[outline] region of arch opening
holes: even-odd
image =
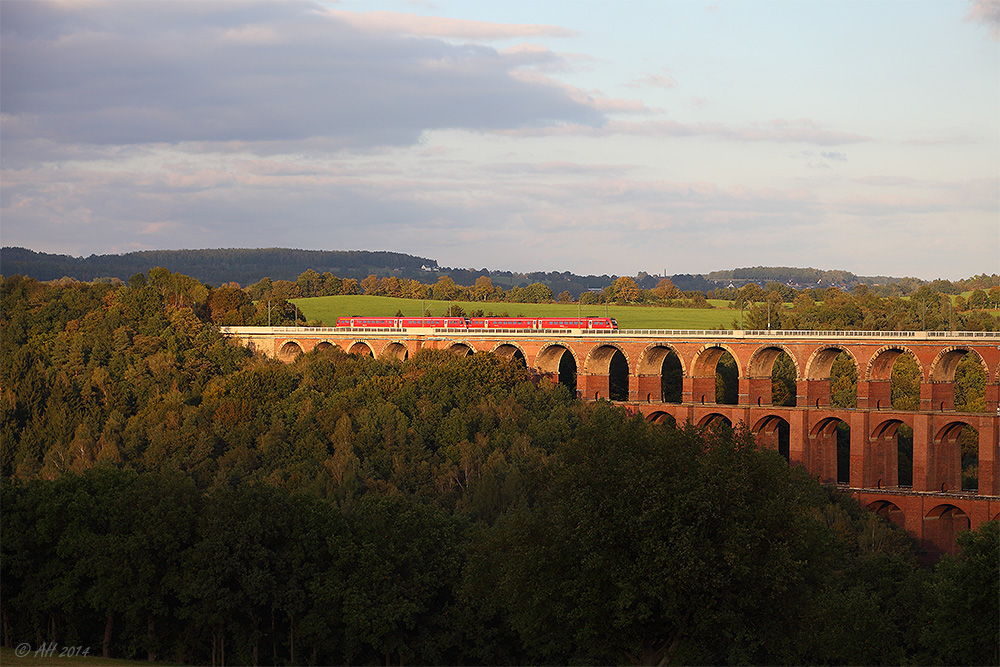
[[[850,427],[846,422],[838,420],[836,431],[836,480],[838,484],[850,484],[850,451],[851,431]]]
[[[474,353],[474,349],[469,345],[465,343],[453,343],[447,350],[460,357],[465,357],[470,356]]]
[[[891,502],[886,500],[879,500],[871,503],[867,506],[870,511],[883,518],[891,522],[900,528],[905,528],[905,516],[902,510],[898,506]]]
[[[908,488],[912,488],[913,484],[913,429],[907,424],[901,423],[895,434],[896,440],[897,462],[897,476],[898,486]]]
[[[697,426],[711,430],[717,430],[721,429],[726,430],[732,430],[733,427],[732,422],[729,418],[724,415],[715,413],[704,416]]]
[[[567,387],[575,395],[577,391],[577,365],[574,356],[567,350],[561,355],[558,366],[559,383]]]
[[[955,554],[958,550],[956,539],[957,534],[970,528],[970,520],[968,515],[957,506],[949,504],[942,504],[930,510],[923,520],[923,543],[932,557],[944,554]]]
[[[966,422],[956,421],[945,426],[935,438],[937,446],[936,477],[944,484],[945,490],[958,490],[978,492],[979,448],[979,431]]]
[[[399,342],[394,342],[387,345],[383,350],[380,356],[382,358],[400,361],[404,361],[408,359],[408,351],[405,345]]]
[[[681,403],[683,394],[683,371],[680,360],[676,352],[671,349],[667,355],[663,359],[660,370],[661,378],[661,398],[662,402],[671,403]]]
[[[620,350],[616,350],[609,362],[608,374],[609,376],[609,399],[613,401],[627,401],[629,398],[629,372],[628,363],[624,355]]]
[[[668,412],[658,411],[650,414],[647,420],[652,423],[659,425],[668,426],[675,429],[677,426],[676,418]]]
[[[790,461],[790,426],[786,419],[772,415],[760,420],[754,430],[757,446],[774,450],[788,462]]]
[[[535,357],[535,364],[540,372],[549,376],[555,381],[567,387],[575,396],[577,392],[577,364],[574,356],[568,348],[558,344],[552,344],[543,348]]]
[[[739,391],[739,369],[733,356],[727,350],[722,350],[715,364],[715,400],[716,404],[734,405],[738,403]]]
[[[898,419],[888,419],[874,426],[869,441],[870,450],[869,463],[879,481],[878,488],[887,487],[912,488],[913,483],[913,430],[909,425]]]
[[[318,352],[330,352],[334,350],[339,350],[341,349],[338,345],[331,343],[328,341],[321,341],[316,345],[314,349]]]
[[[526,367],[527,365],[526,358],[523,351],[515,345],[505,343],[498,346],[492,351],[497,355],[503,358],[514,359],[518,361],[522,365]]]
[[[282,345],[278,353],[278,358],[284,362],[290,362],[303,353],[302,347],[296,342],[292,341],[288,341]]]
[[[817,423],[809,434],[810,443],[807,469],[819,474],[822,481],[829,483],[850,484],[850,450],[851,430],[849,424],[835,417],[828,417]]]
[[[797,398],[796,367],[788,353],[782,350],[780,354],[775,358],[771,370],[771,404],[777,406],[792,407],[796,406]]]
[[[977,354],[969,353],[963,356],[956,366],[955,371],[951,379],[954,387],[954,410],[964,412],[985,412],[985,388],[988,383],[988,375],[980,359]]]
[[[374,353],[371,347],[366,342],[358,341],[351,345],[349,349],[349,354],[352,354],[360,356],[366,356],[374,358]]]
[[[978,430],[967,424],[959,433],[959,444],[961,460],[961,488],[965,491],[979,492],[978,476],[979,468],[979,435]]]
[[[916,362],[909,354],[897,354],[892,364],[892,369],[890,375],[891,397],[891,407],[896,410],[911,411],[920,410],[920,394],[921,374]]]
[[[830,405],[838,408],[857,408],[857,392],[858,370],[853,358],[847,352],[841,351],[833,358],[829,371],[830,393]]]

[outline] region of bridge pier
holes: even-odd
[[[1000,506],[1000,334],[987,332],[852,332],[848,337],[824,332],[671,332],[620,332],[600,334],[560,332],[479,332],[445,330],[231,327],[223,331],[269,356],[287,361],[316,348],[331,347],[388,358],[414,355],[426,347],[495,352],[524,359],[526,365],[559,382],[559,368],[576,373],[578,394],[582,399],[610,398],[612,361],[620,351],[627,363],[628,395],[633,409],[666,421],[668,413],[679,423],[702,423],[720,414],[736,425],[742,420],[758,431],[760,445],[776,449],[780,422],[788,423],[788,459],[822,480],[834,484],[846,471],[838,469],[837,422],[847,422],[851,433],[847,474],[851,488],[877,491],[880,483],[886,495],[874,500],[894,520],[901,520],[914,535],[950,535],[948,526],[962,526],[965,511],[974,525],[996,515],[960,499],[970,498]],[[955,414],[954,375],[963,356],[972,354],[985,373],[984,412]],[[920,401],[916,413],[892,409],[890,377],[895,358],[907,353],[920,370]],[[851,357],[858,375],[856,407],[831,407],[830,374],[834,358],[842,352]],[[773,406],[769,371],[780,352],[788,353],[796,368],[796,407]],[[960,432],[968,424],[979,433],[978,492],[962,492]],[[723,351],[730,352],[738,368],[738,405],[716,405],[716,364]],[[913,489],[899,488],[897,432],[902,423],[913,427]],[[662,402],[664,376],[681,381],[680,404]],[[949,502],[929,501],[947,495]]]
[[[804,407],[823,407],[831,405],[831,399],[830,382],[828,378],[821,380],[798,380],[796,383],[796,405]]]
[[[711,377],[695,377],[691,378],[691,389],[690,402],[697,404],[714,404],[716,396],[716,379],[713,374]],[[685,394],[684,400],[688,401],[688,396]],[[685,382],[685,389],[688,383]]]
[[[980,420],[979,433],[979,455],[978,492],[983,495],[1000,495],[1000,479],[998,479],[998,458],[1000,458],[1000,445],[998,441],[999,431],[996,420]]]
[[[858,401],[857,405],[860,410],[864,408],[878,410],[891,409],[891,383],[890,379],[862,381],[859,377],[858,384]],[[862,406],[862,393],[867,398]],[[864,385],[864,391],[861,389]]]
[[[984,394],[985,412],[991,414],[996,414],[1000,417],[1000,384],[996,383],[989,383],[984,389]],[[997,372],[1000,373],[1000,368]]]
[[[931,382],[921,383],[921,398],[920,409],[927,411],[937,411],[954,410],[954,384],[951,382],[945,382],[929,381]]]
[[[591,374],[577,373],[577,387],[581,396],[587,400],[610,399],[610,379],[609,375],[603,374]]]
[[[739,405],[754,405],[759,406],[772,404],[772,377],[767,377],[740,379]]]
[[[877,482],[870,465],[870,454],[867,434],[869,433],[869,414],[865,412],[856,412],[849,415],[849,424],[851,431],[849,476],[849,482],[852,487],[867,488],[877,487]]]
[[[639,375],[631,377],[630,386],[630,400],[640,403],[662,402],[663,398],[662,393],[662,378],[660,374],[654,375]]]

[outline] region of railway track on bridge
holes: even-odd
[[[762,339],[781,340],[803,339],[810,340],[838,338],[852,340],[858,340],[959,341],[1000,341],[1000,332],[966,331],[876,331],[746,330],[720,329],[710,330],[662,329],[625,329],[603,330],[563,329],[494,329],[446,328],[308,327],[269,327],[225,326],[220,328],[223,333],[230,335],[291,335],[356,334],[386,336],[415,335],[420,336],[507,336],[530,337],[546,336],[570,338],[638,339],[655,338],[720,338],[728,340]]]

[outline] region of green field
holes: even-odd
[[[481,309],[486,313],[505,314],[510,316],[543,317],[609,316],[616,319],[621,329],[705,329],[732,328],[732,322],[740,316],[738,311],[727,309],[727,301],[709,301],[716,308],[710,309],[670,308],[611,305],[595,305],[579,307],[575,304],[537,304],[469,302],[455,301],[466,313]],[[420,317],[422,304],[435,316],[444,315],[451,302],[429,300],[425,301],[386,297],[352,295],[308,298],[293,300],[308,321],[321,321],[324,325],[333,326],[337,318],[343,316],[394,316],[398,311],[409,317]]]

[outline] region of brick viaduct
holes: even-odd
[[[422,349],[445,349],[464,355],[485,351],[516,358],[556,381],[572,381],[581,399],[612,398],[651,421],[708,425],[716,421],[747,425],[761,446],[775,449],[828,484],[844,483],[863,504],[901,526],[923,542],[931,555],[955,550],[954,533],[1000,516],[1000,334],[987,332],[860,332],[622,330],[606,333],[571,331],[494,331],[479,334],[459,329],[386,329],[229,327],[224,330],[250,347],[286,361],[313,349],[331,348],[383,358],[404,359]],[[954,408],[956,368],[965,355],[973,355],[985,374],[985,413],[956,412]],[[890,378],[893,363],[901,354],[912,357],[920,371],[920,407],[916,412],[891,409]],[[831,406],[831,367],[839,354],[847,353],[858,371],[856,409]],[[772,368],[781,353],[786,353],[796,368],[795,407],[772,405]],[[978,432],[979,455],[978,490],[962,491],[960,435],[966,426]],[[735,404],[716,404],[716,363],[728,352],[738,367],[738,399]],[[899,486],[897,432],[902,424],[912,428],[912,486]],[[681,390],[668,397],[662,391],[669,356]],[[838,456],[837,430],[842,423],[850,427],[849,456]]]

